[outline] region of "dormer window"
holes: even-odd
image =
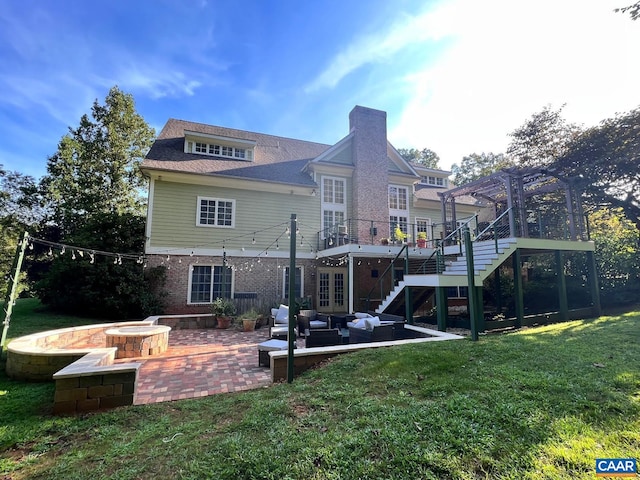
[[[254,148],[257,142],[249,140],[230,138],[185,131],[185,144],[184,149],[185,153],[196,153],[206,155],[249,161],[253,161]]]
[[[448,183],[447,179],[442,177],[428,176],[422,176],[421,179],[421,183],[429,185],[442,187],[446,187]]]

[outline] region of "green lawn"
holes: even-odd
[[[53,386],[11,381],[0,373],[0,478],[19,479],[397,479],[541,479],[594,479],[596,457],[640,457],[640,311],[591,320],[577,321],[508,334],[482,337],[477,343],[467,340],[370,350],[341,356],[297,378],[292,385],[286,383],[255,391],[116,410],[73,417],[51,417]],[[73,319],[34,312],[37,303],[20,304],[10,331],[10,338],[39,329],[72,323]]]

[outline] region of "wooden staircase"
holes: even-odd
[[[439,274],[413,274],[405,275],[402,281],[400,281],[375,310],[378,313],[400,310],[400,307],[404,308],[404,295],[400,295],[406,287],[411,287],[414,298],[414,305],[419,301],[423,302],[431,296],[437,287],[468,286],[467,265],[467,258],[463,251],[463,254],[445,260],[445,270]],[[473,242],[474,285],[482,286],[484,280],[497,268],[508,259],[517,247],[517,238],[498,239],[497,250],[495,240]]]

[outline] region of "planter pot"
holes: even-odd
[[[418,238],[417,243],[418,248],[426,248],[426,243],[427,243],[426,239],[419,239]]]
[[[254,330],[256,325],[256,320],[244,319],[243,320],[243,331],[246,332],[250,332]]]
[[[224,329],[229,328],[229,327],[231,323],[231,318],[229,317],[217,317],[217,328],[220,329]]]

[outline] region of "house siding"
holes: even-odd
[[[199,248],[220,249],[223,245],[227,249],[240,249],[244,247],[254,249],[268,248],[279,235],[278,231],[261,232],[265,229],[282,222],[284,231],[292,213],[296,214],[300,224],[301,233],[308,242],[315,243],[317,229],[309,227],[320,225],[320,195],[310,196],[284,194],[186,184],[166,181],[155,181],[154,185],[151,218],[150,247],[163,248]],[[235,200],[235,228],[196,226],[197,199],[200,196]],[[255,232],[256,243],[252,244]]]

